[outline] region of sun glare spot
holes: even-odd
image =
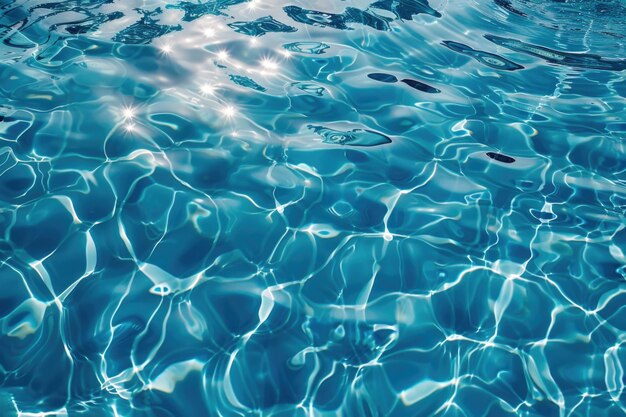
[[[124,107],[122,111],[122,115],[124,119],[131,119],[135,117],[136,113],[135,109],[131,107]]]
[[[252,0],[247,3],[247,8],[250,10],[255,9],[259,7],[261,2],[259,1],[261,0]]]
[[[267,57],[262,59],[260,63],[263,68],[267,70],[274,70],[278,69],[278,63],[270,58]]]
[[[230,105],[228,105],[221,109],[221,112],[225,117],[230,119],[231,118],[235,116],[237,112],[236,108]]]
[[[213,95],[215,92],[215,87],[211,85],[207,84],[203,84],[200,89],[202,94],[205,95]]]

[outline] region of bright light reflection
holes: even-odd
[[[252,0],[247,3],[247,8],[250,9],[254,9],[259,7],[261,2],[259,1],[261,0]]]
[[[274,70],[278,69],[278,63],[269,58],[263,58],[261,61],[261,66],[265,69],[270,70]]]
[[[235,116],[236,112],[237,112],[235,107],[228,105],[221,110],[221,112],[225,117],[230,119],[231,118]]]
[[[122,111],[122,116],[123,114],[124,119],[131,119],[135,117],[136,112],[134,108],[130,107],[125,107]]]
[[[213,95],[215,92],[215,87],[211,85],[207,84],[203,84],[200,89],[202,94],[205,95]]]

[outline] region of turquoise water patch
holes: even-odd
[[[0,417],[362,416],[371,417],[614,417],[626,415],[626,147],[626,7],[622,1],[420,0],[279,1],[275,0],[0,0],[0,285]]]

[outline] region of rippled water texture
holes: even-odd
[[[390,416],[397,417],[617,417],[626,415],[626,3],[622,0],[249,0],[0,0],[0,417]]]

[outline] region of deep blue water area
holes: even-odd
[[[621,417],[626,411],[626,2],[617,0],[0,0],[0,417],[431,417]]]

